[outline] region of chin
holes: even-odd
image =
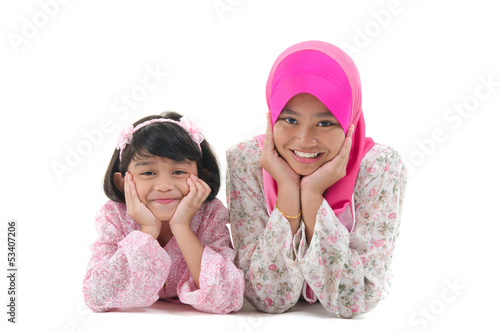
[[[297,167],[292,167],[292,171],[293,169],[298,175],[303,176],[307,176],[315,172],[319,167],[306,167],[301,166]]]
[[[164,222],[169,222],[172,217],[174,213],[175,212],[164,213],[166,212],[161,212],[155,211],[157,212],[153,212],[153,214],[159,221]]]

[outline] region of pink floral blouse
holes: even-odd
[[[83,283],[83,290],[85,301],[92,310],[99,312],[115,308],[141,307],[148,306],[161,299],[188,304],[201,311],[224,314],[241,309],[243,302],[244,286],[243,273],[233,263],[235,253],[231,246],[230,235],[226,225],[229,219],[227,209],[218,199],[204,203],[191,222],[191,227],[204,246],[199,283],[200,289],[197,288],[174,236],[164,248],[151,236],[139,231],[139,225],[126,214],[126,204],[109,201],[99,211],[95,222],[99,237],[91,247],[92,255]]]
[[[350,234],[324,199],[317,213],[316,223],[311,243],[307,245],[304,225],[302,221],[298,232],[293,236],[288,221],[282,214],[275,210],[269,215],[264,197],[262,169],[259,164],[261,152],[258,142],[253,138],[230,148],[227,152],[227,176],[226,180],[231,229],[236,255],[236,265],[244,271],[246,288],[245,295],[249,302],[259,310],[272,313],[284,312],[294,306],[301,296],[310,303],[319,300],[325,309],[337,317],[348,318],[365,313],[374,308],[387,291],[390,284],[390,266],[396,239],[399,233],[400,219],[407,177],[405,168],[401,158],[396,151],[387,146],[376,144],[363,158],[354,191],[355,225]]]

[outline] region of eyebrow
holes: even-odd
[[[299,117],[300,117],[300,114],[290,109],[286,108],[284,108],[281,113],[280,115],[281,117],[281,114],[294,116]],[[315,115],[315,118],[318,118],[331,117],[335,118],[335,116],[329,111],[321,113]]]
[[[142,160],[138,162],[134,165],[134,168],[137,168],[138,167],[152,164],[155,161],[149,160]]]
[[[134,168],[138,168],[137,167],[150,165],[156,162],[154,159],[155,158],[149,158],[147,159],[139,159],[139,160],[134,166]],[[175,163],[180,165],[183,164],[190,164],[190,161],[186,159],[180,161],[169,159],[171,160]]]

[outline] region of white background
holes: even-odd
[[[17,324],[7,323],[7,277],[0,278],[1,325],[9,330],[108,330],[113,326],[125,330],[178,328],[207,330],[281,330],[313,327],[348,330],[406,330],[481,329],[494,322],[499,294],[496,268],[499,226],[498,197],[498,136],[500,96],[500,58],[498,10],[490,0],[460,1],[401,0],[339,1],[243,0],[153,1],[4,1],[0,6],[0,66],[1,152],[0,259],[6,273],[6,236],[8,220],[18,220]],[[393,146],[404,156],[410,171],[401,229],[393,261],[394,284],[390,295],[370,313],[351,320],[333,319],[318,305],[302,304],[281,316],[257,313],[247,304],[241,312],[223,316],[202,313],[186,307],[159,302],[150,308],[94,314],[83,306],[81,285],[90,253],[89,246],[96,237],[93,222],[96,210],[106,201],[100,185],[121,126],[148,115],[171,109],[200,120],[225,172],[225,149],[265,130],[265,85],[269,69],[278,54],[293,43],[313,39],[323,40],[340,46],[351,54],[361,74],[367,134],[379,142]],[[150,69],[168,73],[157,86],[141,96],[141,86]],[[102,120],[112,124],[112,131],[96,133]],[[135,94],[136,102],[126,108],[121,98]],[[57,175],[54,165],[69,167]],[[230,7],[218,11],[213,5],[219,3]],[[225,202],[224,187],[218,197]],[[84,133],[94,132],[92,142]],[[80,158],[70,154],[80,150]]]

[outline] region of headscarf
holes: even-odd
[[[266,98],[272,121],[273,126],[283,108],[292,97],[300,93],[310,93],[324,103],[336,118],[346,134],[350,125],[354,123],[355,127],[352,138],[352,144],[346,171],[346,176],[327,189],[323,196],[344,226],[351,232],[354,224],[354,206],[351,205],[354,188],[362,159],[374,144],[373,139],[365,137],[365,126],[361,103],[361,88],[359,74],[355,65],[351,58],[339,48],[326,42],[316,41],[307,41],[293,45],[280,54],[272,67],[266,86]],[[278,189],[276,180],[263,168],[264,190],[268,210],[272,211],[276,202]],[[265,135],[256,136],[262,149]]]

